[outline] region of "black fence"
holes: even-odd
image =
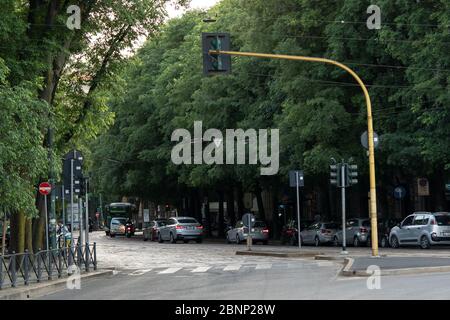
[[[81,273],[97,269],[96,243],[93,244],[77,245],[70,247],[39,251],[33,254],[28,252],[17,254],[0,255],[0,290],[5,287],[15,287],[22,284],[27,286],[31,283],[38,283],[42,281],[55,279],[69,276],[77,271]]]

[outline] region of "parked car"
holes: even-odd
[[[283,227],[281,233],[281,243],[284,244],[297,245],[298,243],[298,228],[297,221],[295,220],[291,220],[284,226]],[[311,220],[303,220],[303,218],[300,222],[300,226],[301,230],[299,231],[302,231],[314,222]]]
[[[135,234],[134,233],[134,226],[133,222],[128,219],[124,217],[116,217],[111,219],[110,232],[109,231],[110,237],[114,237],[117,235],[123,235],[129,237],[130,237]]]
[[[156,219],[152,221],[151,221],[144,227],[143,232],[143,240],[146,241],[148,240],[153,241],[157,241],[158,239],[158,235],[160,228],[166,225],[168,220],[164,219]]]
[[[438,212],[434,213],[428,212],[415,212],[404,219],[399,226],[392,228],[389,237],[389,242],[392,248],[397,248],[406,245],[418,245],[423,249],[427,249],[434,245],[441,244],[450,245],[450,212]]]
[[[203,227],[195,218],[189,217],[173,217],[168,219],[166,225],[159,227],[158,242],[170,241],[171,243],[175,243],[179,240],[183,240],[186,244],[189,240],[194,240],[198,243],[202,243],[204,232]]]
[[[339,226],[339,224],[332,222],[315,222],[300,232],[300,240],[302,244],[312,244],[316,246],[320,246],[322,244],[328,243],[332,243],[337,230]]]
[[[236,224],[234,228],[231,228],[227,231],[226,236],[227,243],[235,242],[235,243],[239,244],[247,239],[249,230],[248,231],[248,227],[245,227],[243,221],[239,220]],[[256,220],[251,233],[252,242],[256,243],[260,242],[267,246],[269,238],[269,230],[265,222],[258,220]]]
[[[403,219],[394,218],[391,218],[387,219],[379,219],[378,222],[378,245],[383,248],[389,247],[389,236],[391,229],[399,224],[402,220]],[[367,242],[367,246],[371,246],[371,232],[369,231],[368,239]]]
[[[352,218],[347,220],[345,232],[346,238],[346,245],[352,244],[355,248],[362,245],[366,245],[369,239],[370,229],[371,224],[370,219],[366,218]],[[341,226],[336,233],[333,240],[334,245],[337,246],[341,245],[343,241],[343,236],[342,229]]]

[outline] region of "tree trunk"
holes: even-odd
[[[207,230],[207,235],[208,237],[212,237],[211,220],[211,216],[209,204],[208,192],[206,190],[204,194],[206,196],[204,197],[205,203],[205,214]]]
[[[241,183],[238,183],[237,190],[237,199],[238,219],[241,219],[243,215],[244,215],[246,210],[245,211],[244,199],[243,201],[244,195],[242,185]]]
[[[11,214],[10,227],[11,232],[10,247],[10,252],[23,253],[25,248],[25,216],[23,211],[16,211]]]
[[[234,226],[236,222],[236,217],[234,207],[234,188],[231,187],[231,188],[227,190],[227,215],[229,219],[230,224]]]
[[[39,196],[38,195],[37,204],[41,216],[33,219],[33,227],[32,225],[33,230],[32,235],[33,239],[32,240],[33,252],[36,252],[44,248],[45,228],[45,213],[43,213],[44,204],[44,200],[43,197]]]
[[[257,197],[258,214],[258,218],[264,220],[265,220],[265,212],[262,197],[262,190],[260,186],[258,185],[256,188],[255,193],[256,199]]]
[[[219,200],[218,198],[219,206],[219,229],[218,231],[219,237],[223,237],[225,236],[224,229],[224,194],[223,190],[219,190],[218,193]]]
[[[29,253],[33,253],[33,235],[32,218],[26,217],[25,220],[25,249],[28,250]]]

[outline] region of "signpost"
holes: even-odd
[[[44,196],[44,207],[46,222],[46,227],[45,231],[46,237],[46,250],[49,250],[49,238],[48,233],[49,229],[48,220],[47,198],[47,197],[51,192],[52,188],[49,182],[42,182],[39,186],[39,193]]]
[[[298,240],[298,244],[300,250],[301,248],[301,238],[300,234],[301,230],[300,215],[300,202],[299,191],[299,187],[304,187],[304,180],[303,171],[301,170],[293,170],[289,172],[290,184],[291,187],[296,187],[297,205],[297,220]]]

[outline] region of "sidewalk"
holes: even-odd
[[[40,296],[49,294],[65,289],[67,286],[68,277],[60,278],[60,279],[44,281],[40,283],[36,283],[26,286],[22,285],[15,288],[9,288],[0,290],[0,300],[21,300],[32,299]],[[113,269],[104,269],[82,274],[80,276],[81,284],[81,288],[83,285],[83,281],[93,278],[104,276],[113,275]]]
[[[379,268],[381,275],[391,275],[412,274],[438,272],[450,272],[450,258],[428,257],[412,257],[390,256],[376,258],[368,257],[360,257],[346,258],[344,268],[341,273],[346,276],[358,276],[367,277],[372,275],[374,271],[373,267],[368,271],[369,267],[374,266]]]

